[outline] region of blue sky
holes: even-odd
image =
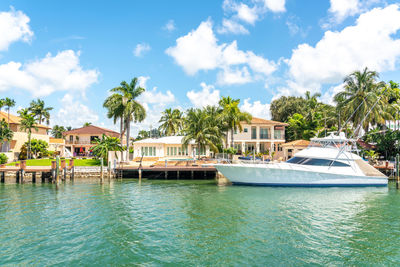
[[[333,95],[340,90],[343,77],[352,71],[366,67],[379,71],[383,80],[400,81],[399,69],[400,45],[400,9],[397,1],[363,0],[319,0],[297,1],[292,0],[206,1],[10,1],[0,1],[0,97],[13,97],[17,102],[14,112],[19,108],[28,106],[32,99],[40,97],[53,107],[51,124],[78,127],[88,120],[96,125],[117,129],[105,116],[106,112],[101,104],[108,95],[108,91],[123,81],[137,76],[147,91],[140,99],[148,111],[148,118],[143,123],[133,125],[132,132],[156,126],[161,112],[168,107],[185,109],[192,106],[199,107],[217,102],[220,96],[230,96],[241,99],[242,108],[256,116],[269,118],[269,102],[282,95],[302,95],[308,90],[322,93],[322,100],[329,103]]]

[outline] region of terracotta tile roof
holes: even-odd
[[[307,147],[309,145],[310,141],[306,140],[296,140],[294,141],[282,144],[281,146],[284,147]]]
[[[252,117],[251,124],[264,124],[275,125],[284,126],[288,126],[288,124],[286,123],[270,120],[262,119],[263,118]]]
[[[65,142],[65,140],[60,138],[56,138],[50,137],[49,140],[50,145],[51,143],[58,144],[64,144]]]
[[[92,125],[89,126],[80,128],[67,131],[62,134],[65,136],[71,134],[79,135],[80,134],[104,134],[109,136],[118,137],[120,136],[120,133],[107,129]]]
[[[10,118],[10,124],[20,124],[20,122],[21,118],[10,113],[9,120]],[[0,114],[0,120],[4,119],[7,123],[8,121],[8,113],[3,111],[1,111]],[[40,128],[51,129],[51,127],[39,124],[36,126]]]

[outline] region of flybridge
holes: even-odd
[[[336,135],[332,133],[328,136],[323,138],[312,138],[309,147],[315,147],[334,148],[338,149],[342,152],[351,152],[356,151],[358,155],[359,151],[356,144],[357,139],[348,139],[342,131],[339,135]]]

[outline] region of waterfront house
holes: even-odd
[[[65,140],[66,154],[69,156],[83,156],[81,157],[91,156],[91,147],[95,146],[95,142],[97,139],[101,139],[103,134],[114,137],[120,138],[120,133],[107,129],[92,125],[80,128],[79,128],[64,132],[63,135]],[[125,143],[125,138],[122,139],[123,143]]]
[[[281,146],[283,150],[283,159],[286,160],[290,159],[292,157],[298,152],[308,147],[310,143],[310,141],[306,140],[294,140],[296,141],[289,142],[281,145]]]
[[[166,136],[168,137],[154,138],[149,138],[133,142],[134,150],[134,157],[137,158],[141,157],[166,158],[176,159],[177,158],[192,158],[199,155],[202,156],[210,156],[210,151],[208,147],[205,149],[198,149],[194,141],[190,142],[187,147],[183,146],[182,143],[183,136]]]
[[[278,158],[283,156],[283,153],[281,145],[285,142],[285,128],[288,124],[280,122],[253,117],[249,125],[247,122],[242,122],[241,124],[243,132],[235,131],[233,135],[234,139],[234,146],[238,151],[240,153],[251,152],[260,153],[267,153],[272,154],[274,151],[274,158]],[[229,145],[231,141],[231,131],[229,131],[227,138]]]
[[[4,119],[7,123],[9,117],[10,129],[14,132],[13,138],[11,142],[7,142],[3,144],[0,148],[0,153],[5,153],[10,161],[18,158],[19,154],[24,143],[28,142],[28,134],[20,129],[20,124],[21,118],[12,114],[11,113],[8,117],[8,113],[4,112],[0,112],[0,120]],[[50,148],[52,145],[48,131],[51,128],[45,125],[37,124],[38,131],[32,129],[31,139],[36,139],[46,141],[49,145]],[[53,151],[59,151],[61,155],[63,150],[61,142],[58,146],[57,150]]]

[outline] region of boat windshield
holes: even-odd
[[[287,162],[287,163],[304,165],[321,166],[325,166],[344,167],[349,167],[350,165],[345,163],[333,160],[325,159],[312,158],[298,157],[294,157],[285,162]]]

